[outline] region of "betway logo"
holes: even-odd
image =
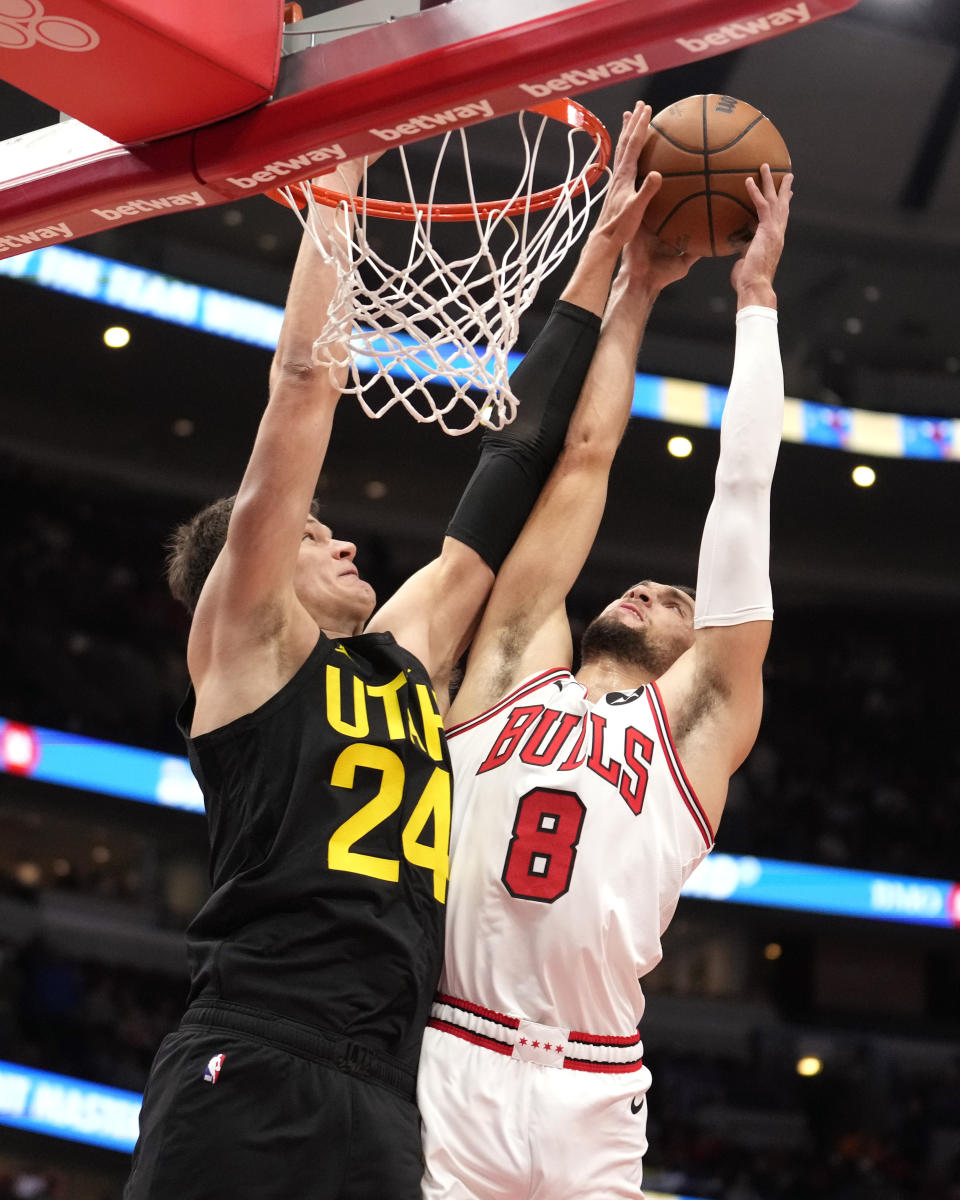
[[[766,15],[727,24],[696,38],[676,38],[677,43],[692,54],[701,54],[739,42],[759,37],[788,25],[802,25],[812,20],[807,3],[802,2],[772,12]]]
[[[0,251],[16,249],[27,249],[39,242],[53,240],[68,240],[74,236],[73,232],[64,221],[56,224],[44,227],[18,235],[9,235],[0,237]]]
[[[264,184],[269,184],[292,174],[302,174],[317,164],[324,164],[333,161],[343,161],[346,157],[346,152],[338,143],[331,146],[315,148],[287,160],[279,160],[267,164],[247,177],[228,177],[227,181],[244,190]]]
[[[109,222],[116,221],[124,217],[136,216],[145,213],[154,214],[165,210],[189,206],[194,207],[204,207],[205,202],[200,192],[194,191],[155,199],[136,199],[128,201],[113,208],[95,208],[90,210],[104,220]]]
[[[382,128],[373,128],[369,131],[383,141],[392,142],[403,136],[415,136],[422,133],[430,133],[451,126],[478,119],[490,119],[495,115],[493,108],[486,99],[476,101],[431,114],[420,114],[394,127]]]
[[[641,53],[613,60],[590,68],[574,69],[547,81],[533,84],[521,83],[520,88],[532,96],[542,99],[554,94],[605,84],[619,77],[628,75],[633,76],[644,74],[650,69]]]

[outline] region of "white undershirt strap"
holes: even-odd
[[[773,618],[773,610],[769,571],[770,491],[781,437],[784,402],[783,375],[779,347],[776,309],[751,305],[738,311],[734,370],[721,424],[720,449],[713,500],[704,526],[698,570],[695,627],[726,626]]]

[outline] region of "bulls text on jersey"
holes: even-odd
[[[523,764],[534,767],[551,767],[559,771],[574,771],[584,766],[599,778],[616,789],[634,813],[640,815],[655,750],[654,741],[631,725],[622,729],[623,745],[610,745],[610,727],[605,717],[597,712],[564,713],[543,704],[514,707],[488,754],[477,770],[481,774],[503,765],[516,755]]]

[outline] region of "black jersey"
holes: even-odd
[[[193,768],[204,794],[210,834],[212,894],[187,931],[191,971],[191,1000],[218,1000],[272,1012],[349,1037],[414,1068],[441,964],[449,843],[451,774],[440,714],[425,668],[387,634],[369,634],[333,641],[321,634],[314,650],[294,677],[256,711],[192,740],[188,734],[195,704],[192,690],[178,716]]]

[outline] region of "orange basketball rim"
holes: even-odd
[[[529,108],[528,111],[562,122],[574,130],[581,130],[593,137],[597,150],[591,163],[571,188],[569,181],[511,200],[500,200],[421,204],[363,197],[356,201],[358,209],[370,216],[389,219],[413,221],[429,217],[432,221],[460,222],[495,216],[509,216],[551,209],[562,197],[575,197],[592,187],[606,172],[612,149],[611,137],[600,119],[588,109],[571,98],[558,98]],[[287,188],[267,190],[266,196],[289,207],[302,208],[306,201],[305,189],[309,188],[314,200],[327,207],[338,208],[343,204],[352,205],[355,199],[344,192],[322,186],[314,180],[304,180]],[[294,205],[291,198],[300,189],[302,202]]]

